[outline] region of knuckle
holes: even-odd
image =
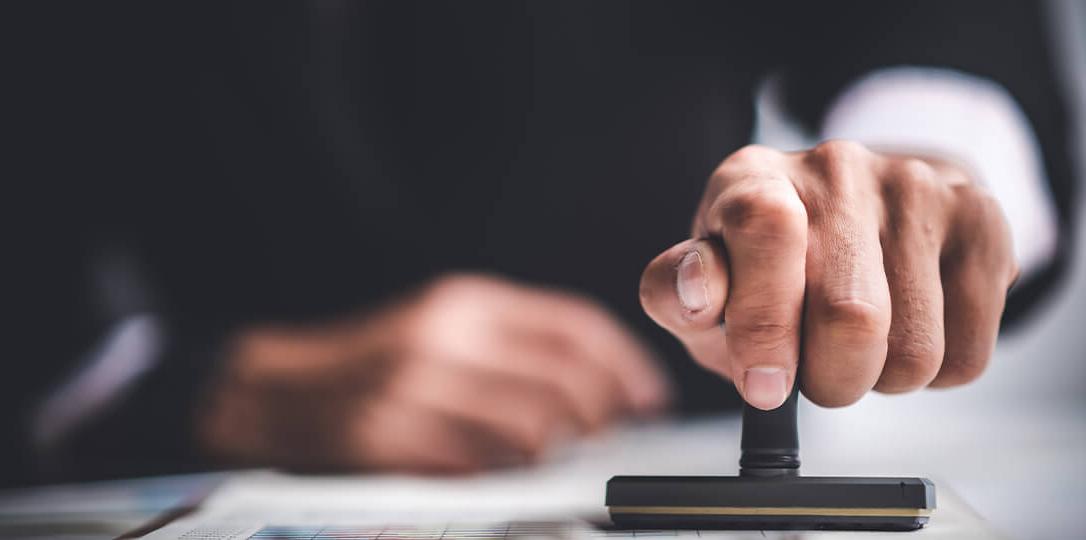
[[[796,327],[792,324],[787,323],[788,318],[776,310],[763,309],[761,310],[749,310],[750,315],[726,323],[725,328],[730,339],[737,339],[764,349],[773,349],[784,346],[792,342],[796,335]]]
[[[926,382],[935,376],[940,366],[943,352],[940,347],[929,341],[926,342],[914,342],[896,345],[890,349],[889,363],[911,377],[922,380]]]
[[[444,276],[432,281],[421,290],[419,294],[411,298],[409,314],[410,327],[421,335],[447,328],[450,320],[454,318],[459,321],[484,319],[490,316],[484,304],[484,298],[492,298],[496,290],[494,282],[483,275],[463,273]]]
[[[824,198],[835,199],[842,197],[851,197],[861,191],[865,191],[874,178],[862,165],[872,153],[858,143],[845,140],[830,140],[817,145],[805,154],[804,160],[819,181],[817,186],[808,186],[808,196],[820,196]]]
[[[822,142],[810,150],[807,154],[807,160],[816,165],[834,168],[840,164],[863,158],[870,153],[862,144],[853,141],[833,139]]]
[[[937,380],[940,386],[952,386],[963,385],[977,380],[987,368],[987,357],[983,358],[978,356],[963,356],[947,363],[942,372],[939,373]]]
[[[766,146],[755,144],[749,144],[732,153],[726,160],[726,162],[733,163],[754,163],[763,161],[778,154],[776,150]]]
[[[881,180],[881,195],[886,209],[889,228],[894,231],[904,230],[927,233],[935,242],[935,229],[930,226],[933,209],[941,207],[945,202],[945,190],[938,181],[934,169],[928,164],[919,159],[909,158],[891,164]]]
[[[452,273],[436,279],[427,290],[428,296],[438,298],[456,297],[462,294],[469,294],[484,283],[485,279],[481,276],[465,273]]]
[[[922,159],[914,157],[906,157],[892,160],[888,166],[888,174],[893,177],[906,181],[913,182],[932,182],[936,176],[935,170],[930,164]]]
[[[956,365],[954,370],[958,375],[958,377],[962,384],[969,383],[979,379],[986,369],[988,363],[986,361],[974,361],[964,362]]]
[[[880,340],[886,339],[889,322],[889,317],[885,310],[866,300],[855,298],[828,300],[821,305],[819,316],[827,325],[835,342],[845,345],[865,345]]]
[[[942,349],[931,343],[924,342],[891,346],[884,372],[880,380],[878,390],[886,392],[897,392],[913,390],[922,387],[933,380],[939,371],[942,358]]]
[[[1001,251],[996,252],[1005,256],[1006,262],[1011,262],[1013,258],[1009,257],[1010,245],[1009,241],[1010,231],[1001,205],[994,195],[985,190],[976,190],[979,192],[977,205],[980,219],[989,232],[991,240],[997,248],[1005,248]]]
[[[807,217],[806,209],[795,193],[784,189],[771,189],[764,185],[754,189],[746,189],[723,198],[719,210],[724,227],[738,234],[760,240],[776,240],[802,237],[806,235]]]
[[[907,158],[896,160],[889,165],[883,179],[884,200],[901,205],[930,204],[937,198],[938,192],[937,176],[932,166],[922,160],[914,158]]]
[[[809,348],[804,351],[804,357],[800,364],[802,375],[802,391],[813,402],[824,407],[843,407],[859,401],[876,383],[877,378],[866,361],[858,359],[847,360],[833,351],[823,348],[815,349]]]
[[[982,223],[988,224],[1003,221],[1002,208],[994,195],[987,190],[973,184],[962,184],[953,187],[959,206],[959,211],[963,212]]]
[[[853,404],[860,400],[867,391],[862,390],[850,389],[842,386],[828,387],[817,387],[813,385],[804,383],[803,394],[812,402],[822,407],[829,408],[838,408],[848,406]]]
[[[974,260],[995,271],[1004,270],[1008,275],[1013,274],[1015,262],[1011,240],[1010,230],[1000,204],[993,194],[984,189],[971,185],[967,186],[955,186],[958,203],[957,214],[961,216],[959,236],[969,241],[959,242],[958,248]]]
[[[849,192],[858,178],[849,172],[854,169],[856,163],[866,158],[870,153],[867,149],[858,143],[844,140],[831,140],[820,143],[805,154],[804,160],[821,178],[827,189],[832,193]]]

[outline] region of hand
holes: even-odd
[[[872,389],[888,393],[964,384],[977,378],[986,366],[995,342],[1007,290],[1017,275],[1008,228],[997,201],[975,185],[964,170],[944,161],[875,153],[856,143],[832,140],[806,152],[784,153],[760,146],[749,146],[728,157],[712,175],[694,221],[692,238],[665,251],[647,266],[641,282],[642,305],[650,317],[677,337],[700,364],[732,380],[748,404],[766,410],[778,407],[791,391],[799,367],[802,392],[815,403],[828,407],[852,404]]]
[[[437,281],[412,298],[360,320],[307,329],[271,328],[252,329],[238,338],[197,427],[202,443],[216,457],[247,465],[340,469],[351,468],[454,472],[531,461],[562,436],[593,432],[627,414],[650,414],[663,406],[666,388],[648,353],[616,320],[597,305],[567,293],[523,286],[485,276],[455,276]]]

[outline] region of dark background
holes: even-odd
[[[1033,2],[819,3],[505,3],[325,2],[271,7],[263,3],[33,4],[5,10],[8,151],[4,183],[16,189],[6,228],[12,236],[5,307],[15,321],[3,389],[4,463],[15,464],[4,479],[81,478],[199,468],[185,432],[191,404],[214,367],[218,345],[235,327],[257,321],[319,321],[372,307],[447,270],[479,269],[573,289],[602,300],[651,341],[683,386],[681,410],[691,413],[728,409],[738,402],[731,387],[695,367],[677,345],[639,312],[636,291],[639,272],[653,255],[684,237],[705,179],[720,159],[749,141],[754,122],[753,92],[770,73],[785,77],[789,110],[812,128],[842,86],[875,68],[905,64],[947,66],[999,81],[1020,102],[1041,139],[1063,234],[1059,259],[1016,289],[1007,313],[1015,318],[1048,294],[1070,258],[1077,196],[1068,151],[1068,119],[1044,10]],[[169,328],[167,355],[139,388],[45,464],[26,447],[26,414],[117,320],[140,311],[157,313]],[[122,294],[102,286],[97,269],[117,262],[133,277]]]

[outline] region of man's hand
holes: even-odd
[[[995,341],[1007,290],[1017,276],[1008,227],[997,202],[974,184],[963,170],[946,162],[875,153],[856,143],[831,141],[805,152],[785,153],[761,146],[749,146],[728,157],[713,174],[694,221],[692,238],[665,251],[647,266],[641,282],[643,308],[655,321],[679,338],[698,363],[732,380],[748,404],[766,410],[778,407],[791,391],[799,364],[803,394],[822,406],[851,405],[871,389],[890,393],[963,384],[977,378],[986,366]]]
[[[667,391],[646,350],[610,314],[587,300],[563,292],[523,286],[485,276],[458,276],[438,280],[410,299],[361,320],[306,329],[256,328],[239,337],[197,426],[201,443],[215,457],[246,465],[342,469],[387,469],[455,472],[531,461],[561,437],[595,431],[622,416],[653,413],[663,406]]]

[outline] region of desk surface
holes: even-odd
[[[827,411],[802,402],[800,416],[803,471],[807,475],[926,476],[938,482],[940,507],[922,536],[936,535],[944,525],[961,532],[963,524],[985,536],[997,530],[1018,538],[1071,538],[1082,531],[1086,483],[1084,396],[1078,390],[1082,347],[1056,346],[1044,335],[1058,330],[1081,338],[1085,333],[1070,334],[1065,317],[1049,320],[1056,326],[1002,343],[989,374],[973,385],[951,391],[926,391],[903,396],[870,395],[853,407]],[[439,481],[381,476],[320,478],[297,478],[267,473],[242,473],[149,479],[0,492],[0,537],[63,536],[67,538],[109,538],[117,535],[223,482],[204,507],[207,517],[290,515],[287,511],[315,504],[314,512],[348,511],[357,517],[360,500],[373,512],[401,509],[417,509],[421,486],[429,490],[426,500],[451,501],[461,513],[467,504],[484,510],[511,506],[577,515],[602,511],[604,481],[613,474],[735,474],[738,455],[739,419],[723,418],[679,424],[662,424],[622,430],[559,452],[539,469],[493,473],[469,479]],[[961,512],[942,512],[958,503],[946,494],[959,494]],[[969,507],[984,519],[970,518]]]
[[[661,424],[624,429],[556,453],[540,468],[496,472],[469,478],[430,479],[395,476],[296,477],[260,471],[52,488],[0,494],[0,537],[15,532],[24,537],[41,529],[28,528],[27,523],[58,523],[66,502],[69,516],[83,517],[55,530],[76,537],[109,537],[218,483],[218,487],[191,518],[178,526],[269,523],[310,527],[294,531],[303,536],[314,527],[338,524],[373,527],[395,523],[418,523],[437,528],[515,518],[529,521],[554,520],[556,516],[601,517],[604,481],[613,474],[734,474],[738,455],[738,418],[720,418],[680,424]],[[1063,537],[1081,523],[1081,501],[1086,500],[1086,467],[1080,456],[1086,441],[1086,428],[1076,409],[1065,407],[1031,410],[1020,406],[1008,407],[948,391],[890,398],[871,396],[854,408],[829,411],[805,404],[801,410],[804,472],[814,475],[930,476],[939,484],[938,507],[928,527],[916,537],[989,538],[1001,531],[1015,537]],[[786,538],[823,538],[832,533],[790,533]],[[411,533],[389,530],[385,536],[424,536],[425,529]],[[442,531],[447,538],[455,536],[456,528]],[[161,533],[177,535],[178,529]]]
[[[822,532],[604,531],[590,525],[607,521],[603,506],[604,484],[612,474],[725,472],[717,452],[689,451],[693,448],[710,449],[733,442],[738,425],[733,419],[680,426],[658,426],[622,432],[584,445],[538,468],[506,471],[469,478],[429,479],[397,476],[339,477],[299,477],[267,472],[244,473],[228,480],[211,496],[201,510],[149,536],[154,540],[199,537],[203,539],[252,538],[360,539],[387,538],[445,539],[468,538],[629,538],[647,536],[813,539],[837,537],[840,533]],[[947,488],[938,494],[938,506],[928,527],[914,535],[923,538],[969,539],[999,537],[998,533]],[[852,538],[890,538],[896,533],[846,533]]]

